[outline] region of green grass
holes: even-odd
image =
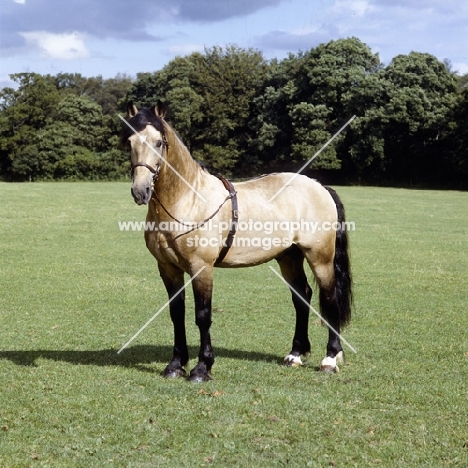
[[[355,317],[343,336],[358,350],[357,354],[347,351],[347,362],[336,376],[316,372],[325,349],[326,331],[314,316],[310,326],[312,350],[308,365],[296,370],[281,366],[282,358],[290,349],[295,317],[287,289],[266,266],[239,270],[216,270],[212,335],[216,358],[211,382],[195,386],[183,380],[167,381],[160,376],[172,353],[172,327],[166,310],[120,356],[116,352],[167,299],[154,262],[139,232],[119,232],[117,221],[144,220],[146,210],[133,204],[127,183],[39,183],[35,184],[0,184],[0,467],[147,467],[269,467],[283,466],[304,467],[468,467],[468,313],[468,193],[355,187],[337,188],[357,231],[350,234],[355,285]],[[187,322],[191,357],[197,354],[198,332],[194,324],[192,296],[189,291]]]

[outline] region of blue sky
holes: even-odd
[[[462,74],[468,73],[468,2],[457,0],[142,0],[135,2],[125,0],[0,0],[0,86],[8,85],[8,74],[22,72],[33,72],[55,74],[61,72],[80,73],[85,76],[112,77],[119,73],[134,75],[138,72],[151,72],[160,69],[177,55],[185,55],[209,47],[236,44],[242,47],[260,49],[266,58],[284,58],[290,53],[307,50],[329,40],[354,36],[366,43],[386,65],[397,55],[414,51],[431,53],[441,60],[450,59],[453,69]]]

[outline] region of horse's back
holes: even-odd
[[[317,181],[306,176],[294,173],[274,173],[234,184],[238,193],[240,214],[249,212],[254,217],[260,219],[270,216],[275,219],[296,220],[302,219],[312,221],[333,223],[337,218],[336,207],[332,197],[326,188]]]

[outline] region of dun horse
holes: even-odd
[[[323,371],[336,372],[343,356],[339,333],[351,316],[351,280],[347,233],[340,225],[344,220],[344,207],[334,191],[305,176],[286,173],[275,173],[232,185],[229,181],[212,175],[194,160],[186,148],[165,120],[165,106],[160,102],[153,108],[137,109],[132,103],[128,104],[127,124],[123,126],[122,139],[131,146],[132,180],[131,192],[136,204],[148,204],[147,225],[155,228],[145,230],[146,246],[156,259],[161,276],[170,299],[170,314],[174,329],[173,357],[163,372],[166,378],[187,377],[185,369],[189,359],[185,327],[184,273],[191,275],[195,304],[195,320],[200,332],[200,348],[197,363],[188,376],[189,381],[198,382],[209,380],[214,358],[211,342],[213,267],[232,268],[258,265],[274,259],[278,262],[282,275],[290,286],[296,314],[296,324],[291,350],[284,360],[287,366],[302,366],[301,356],[311,352],[308,336],[309,306],[312,294],[304,269],[304,258],[312,270],[319,288],[320,308],[329,332],[326,354],[320,365]]]

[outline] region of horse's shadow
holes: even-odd
[[[37,367],[37,359],[46,359],[55,361],[66,362],[76,365],[117,366],[127,368],[136,368],[142,371],[151,372],[159,372],[153,366],[149,368],[149,364],[166,364],[172,359],[173,346],[163,345],[152,346],[148,345],[137,345],[128,348],[118,354],[116,349],[86,350],[34,350],[0,351],[0,359],[6,359],[20,366]],[[216,348],[216,357],[238,359],[238,360],[274,362],[279,364],[283,361],[279,356],[270,354],[232,349]],[[189,347],[189,356],[196,357],[198,353],[198,347]]]

